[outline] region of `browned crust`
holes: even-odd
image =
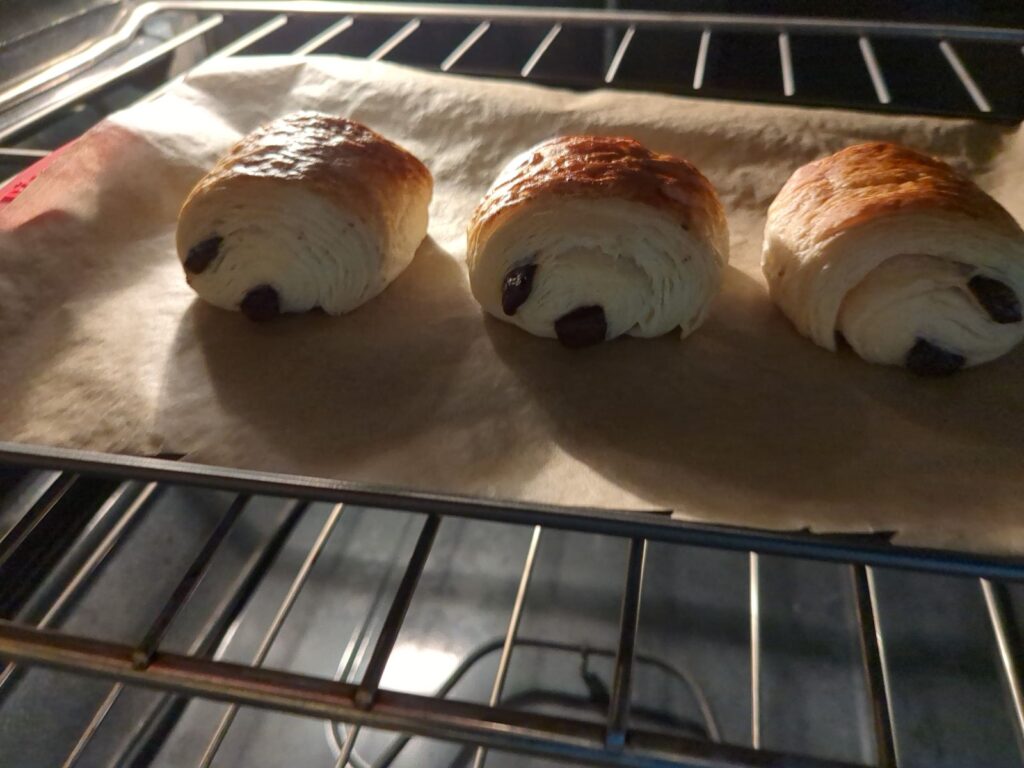
[[[553,139],[539,145],[523,155],[519,164],[505,171],[479,203],[471,223],[471,237],[477,236],[497,218],[542,196],[623,198],[673,212],[685,226],[698,228],[705,238],[714,240],[726,227],[724,212],[712,184],[688,161],[669,155],[655,153],[630,137],[567,136]]]
[[[301,181],[315,192],[335,197],[351,192],[339,188],[347,180],[360,180],[362,186],[423,185],[432,188],[432,177],[425,165],[408,151],[358,122],[313,111],[291,113],[269,123],[242,138],[194,188],[185,203],[226,181],[242,177],[275,181]]]
[[[1007,234],[1021,234],[1021,228],[1004,208],[969,179],[959,174],[946,163],[903,146],[884,142],[872,142],[849,147],[799,168],[783,187],[772,206],[770,218],[785,226],[785,221],[799,221],[801,231],[813,242],[822,242],[841,232],[873,219],[907,211],[936,210],[959,215],[1005,230]]]

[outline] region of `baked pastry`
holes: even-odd
[[[357,122],[314,112],[299,112],[278,119],[242,138],[192,190],[179,213],[176,247],[190,285],[207,302],[226,309],[240,310],[253,320],[266,320],[282,312],[302,312],[318,307],[333,315],[350,311],[377,295],[409,264],[426,233],[433,180],[427,168],[410,153]]]
[[[487,312],[540,337],[556,337],[568,347],[581,347],[625,334],[651,338],[681,327],[683,337],[700,325],[719,286],[728,257],[729,237],[723,209],[711,183],[691,164],[679,158],[654,153],[630,138],[571,136],[549,140],[516,157],[503,170],[474,213],[468,232],[468,262],[472,293]]]
[[[877,142],[853,146],[802,167],[793,174],[769,208],[763,246],[762,268],[773,299],[801,333],[831,351],[843,338],[865,361],[903,366],[920,375],[939,375],[989,361],[1006,353],[1024,337],[1021,302],[1024,291],[1024,233],[1010,214],[985,192],[943,162],[898,145]]]

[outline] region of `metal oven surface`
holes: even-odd
[[[15,661],[0,674],[0,765],[407,765],[592,765],[685,766],[1017,765],[1021,727],[1016,627],[1024,563],[896,547],[868,539],[768,533],[682,524],[633,514],[575,516],[547,509],[369,490],[326,481],[215,469],[173,462],[4,446],[1,582],[0,656]]]
[[[0,447],[0,656],[11,663],[0,670],[0,766],[214,765],[537,766],[558,764],[640,766],[1020,766],[1024,710],[1020,688],[1018,622],[1024,562],[889,546],[882,539],[781,534],[686,524],[638,515],[579,512],[380,491],[327,482],[18,446]],[[0,85],[0,178],[15,175],[113,110],[144,97],[209,56],[319,51],[370,57],[452,72],[516,78],[565,86],[641,88],[687,94],[1017,120],[1024,114],[1024,29],[732,15],[362,3],[185,1],[129,6],[117,29],[24,79]]]

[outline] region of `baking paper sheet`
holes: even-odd
[[[500,498],[643,510],[665,509],[694,520],[816,531],[893,531],[901,542],[1000,552],[1024,553],[1024,351],[948,379],[926,380],[819,349],[796,333],[769,301],[758,264],[764,211],[796,166],[858,140],[891,139],[943,157],[975,177],[1019,219],[1024,218],[1024,140],[1019,130],[958,121],[726,103],[620,92],[572,93],[523,85],[428,74],[392,65],[325,56],[237,58],[210,64],[159,98],[115,115],[64,151],[14,202],[0,208],[0,439],[141,454],[172,452],[203,462]],[[625,339],[575,352],[484,316],[468,290],[464,230],[476,201],[508,158],[544,138],[573,131],[625,135],[692,160],[716,185],[729,213],[733,254],[722,292],[707,323],[689,338]],[[262,122],[302,107],[356,118],[411,149],[436,176],[430,235],[410,267],[382,295],[346,317],[305,314],[261,325],[200,303],[185,282],[172,245],[177,209],[191,186],[233,141]]]

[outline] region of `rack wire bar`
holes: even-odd
[[[523,78],[528,78],[544,54],[562,30],[563,26],[561,23],[556,23],[550,29],[538,45],[522,68],[520,73]]]
[[[0,92],[0,112],[53,84],[64,81],[70,76],[97,61],[105,55],[130,43],[147,19],[160,9],[149,3],[143,3],[135,8],[117,30],[78,53],[69,56],[54,64],[36,75],[19,82]]]
[[[525,561],[504,642],[489,702],[491,706],[496,706],[500,703],[515,641],[521,619],[522,611],[528,591],[543,530],[540,526],[535,525]]]
[[[706,67],[708,51],[711,38],[711,29],[705,28],[701,34],[695,67],[692,86],[694,90],[700,90],[703,84]]]
[[[883,635],[878,610],[878,605],[873,573],[869,567],[853,564],[852,568],[857,618],[860,633],[862,656],[869,696],[871,701],[878,761],[878,768],[898,768],[896,740],[893,725],[890,687]]]
[[[508,626],[504,640],[492,690],[488,702],[490,706],[495,707],[500,703],[521,619],[522,611],[528,591],[543,530],[541,526],[535,526],[525,560]],[[486,750],[480,747],[474,757],[473,768],[483,768],[486,760]]]
[[[383,59],[416,31],[421,26],[421,19],[415,18],[408,22],[400,29],[367,57],[370,61],[377,61]]]
[[[861,34],[858,39],[858,44],[867,69],[880,104],[889,104],[891,100],[891,95],[869,37]]]
[[[987,99],[971,75],[951,44],[946,40],[941,40],[939,44],[940,49],[971,98],[979,110],[986,113],[993,111]]]
[[[118,682],[112,686],[107,695],[95,712],[62,764],[60,768],[73,768],[78,762],[82,755],[124,690],[126,684]]]
[[[865,768],[856,764],[799,757],[647,731],[631,731],[630,749],[614,753],[603,746],[604,728],[601,724],[420,695],[381,690],[368,710],[355,705],[356,685],[299,674],[161,652],[144,671],[133,667],[130,646],[32,628],[0,620],[0,657],[50,666],[180,693],[326,719],[337,720],[556,759],[585,761],[594,765],[639,768],[766,768],[780,764],[792,768]]]
[[[275,533],[250,557],[224,599],[217,607],[188,650],[188,655],[205,654],[223,635],[253,592],[307,507],[304,503],[292,503],[285,519]],[[72,768],[78,761],[115,704],[125,689],[124,682],[116,682],[92,717],[63,763],[61,768]],[[158,721],[167,707],[160,706],[140,723],[136,736],[149,730],[151,721]],[[232,517],[232,511],[237,507],[239,512],[245,505],[238,502],[246,497],[239,497],[225,515],[217,530],[222,526],[224,520],[235,520],[238,516]],[[124,765],[127,761],[122,754],[120,759],[113,761],[112,765]],[[195,591],[191,589],[183,598],[183,602],[190,600]],[[129,749],[134,738],[129,741]]]
[[[635,34],[636,30],[635,25],[630,25],[624,32],[605,75],[604,80],[605,84],[611,84],[614,80],[626,52]]]
[[[208,571],[214,556],[250,500],[250,496],[242,494],[236,497],[203,546],[147,631],[133,654],[133,663],[142,668],[149,664],[173,621],[198,587]]]
[[[795,83],[791,51],[789,34],[785,31],[778,34],[778,41],[780,56],[780,62],[783,85],[783,91],[785,96],[790,97],[795,94]]]
[[[1017,654],[1010,634],[1006,603],[1007,599],[1004,588],[986,579],[980,579],[980,585],[995,637],[1004,674],[1012,703],[1019,749],[1024,758],[1024,697]]]
[[[314,52],[353,26],[355,19],[352,15],[343,17],[343,18],[331,25],[298,48],[294,52],[295,55],[307,55]]]
[[[78,595],[96,571],[121,540],[141,511],[146,508],[153,498],[158,488],[157,483],[151,483],[145,486],[129,507],[125,511],[114,527],[110,530],[93,553],[80,568],[37,624],[37,628],[46,629],[52,624],[71,600]],[[105,510],[110,509],[128,491],[128,483],[124,483],[109,497],[98,514],[106,514]],[[0,674],[0,691],[9,682],[16,670],[16,665],[9,662]]]
[[[273,534],[250,556],[229,589],[187,651],[187,655],[205,657],[212,654],[245,608],[308,508],[307,502],[292,501],[285,505],[284,518]],[[125,747],[111,765],[135,764],[133,756],[159,742],[176,720],[176,713],[185,705],[180,697],[167,697],[162,703],[140,722],[127,741]]]
[[[490,21],[485,20],[479,23],[455,49],[444,59],[440,65],[441,72],[448,72],[477,41],[489,30],[491,25]]]
[[[751,744],[755,749],[759,749],[761,745],[761,640],[760,611],[760,572],[759,555],[752,551],[749,555],[750,631],[751,659]]]
[[[188,37],[197,27],[165,42],[161,47],[168,48],[162,53],[154,56],[154,48],[118,65],[97,73],[90,78],[69,86],[73,90],[66,92],[60,88],[50,92],[39,106],[9,124],[0,124],[0,141],[27,129],[44,118],[107,85],[128,76],[142,67],[201,34],[204,30]],[[203,64],[233,55],[250,46],[285,25],[289,18],[282,13],[209,55],[199,64]],[[171,87],[182,81],[187,72],[168,81],[145,96],[141,101],[151,101],[164,93]]]
[[[385,593],[393,571],[399,563],[399,555],[403,536],[394,537],[395,548],[391,555],[391,563],[384,577],[380,580],[369,611],[362,622],[358,630],[351,635],[341,656],[336,675],[336,679],[347,682],[351,672],[359,667],[366,652],[379,606],[383,605]],[[336,768],[347,768],[347,762],[353,750],[360,731],[360,725],[351,726],[342,743],[337,743],[336,723],[326,723],[331,738],[340,751]],[[378,757],[378,764],[388,765],[395,759],[402,748],[396,744],[401,740],[392,741],[393,756],[387,757],[383,754]],[[406,519],[406,526],[414,521],[411,516]]]
[[[46,469],[65,469],[92,476],[139,479],[258,495],[275,496],[503,522],[680,543],[726,550],[790,556],[846,564],[853,562],[880,567],[896,568],[1013,582],[1024,581],[1024,559],[893,545],[873,537],[820,535],[800,532],[783,532],[687,522],[661,512],[572,507],[493,500],[392,489],[321,478],[215,467],[185,462],[0,442],[0,462]]]
[[[44,103],[24,116],[0,127],[0,140],[4,140],[45,117],[148,65],[223,23],[224,17],[219,13],[210,16],[188,29],[151,48],[146,50],[114,67],[79,77],[58,88]]]
[[[85,750],[126,688],[125,683],[119,681],[112,686],[104,700],[97,709],[63,762],[60,768],[71,768],[78,763]]]
[[[335,764],[336,768],[347,768],[352,752],[353,752],[356,740],[360,731],[360,726],[353,726],[349,732],[339,752],[338,758]]]
[[[342,516],[344,504],[337,504],[331,510],[314,543],[296,574],[270,625],[262,638],[261,643],[251,662],[254,668],[258,668],[263,664],[284,623],[328,541],[333,530]],[[209,742],[199,764],[203,768],[208,768],[212,762],[237,714],[238,704],[232,704],[224,714]]]
[[[106,535],[93,553],[79,569],[54,602],[36,625],[40,628],[47,628],[57,619],[70,601],[77,596],[100,566],[117,546],[142,512],[153,502],[160,488],[156,483],[148,483],[136,496],[117,522]],[[97,513],[97,517],[106,514],[129,492],[129,483],[124,483],[111,494]]]
[[[0,570],[38,526],[66,495],[78,480],[76,475],[69,473],[63,473],[56,477],[39,497],[20,518],[16,524],[0,538]]]
[[[30,511],[65,477],[66,473],[53,471],[41,471],[21,470],[22,479],[15,481],[9,493],[0,497],[0,543],[23,517]],[[0,467],[0,473],[4,468]]]
[[[212,53],[188,70],[171,79],[142,98],[139,102],[146,102],[154,100],[176,85],[184,80],[187,75],[199,66],[234,55],[254,44],[287,24],[289,17],[285,14],[281,14],[271,19]]]
[[[621,750],[626,745],[627,737],[633,662],[640,615],[640,608],[647,544],[644,539],[634,538],[630,543],[625,586],[621,608],[619,645],[614,664],[613,682],[608,713],[605,743],[610,749]]]
[[[0,147],[0,159],[9,158],[20,160],[35,160],[43,158],[50,154],[50,150],[45,150],[26,148],[8,148]]]
[[[380,682],[400,631],[420,578],[433,545],[441,520],[440,515],[432,514],[427,517],[391,605],[356,693],[356,705],[365,708],[371,706],[379,690]]]
[[[389,559],[390,563],[383,575],[377,582],[377,587],[369,608],[357,630],[350,635],[338,664],[334,679],[348,684],[351,672],[359,668],[368,648],[370,635],[375,634],[376,617],[384,604],[388,587],[398,566],[405,534],[411,524],[417,522],[413,516],[406,516],[400,532],[392,536],[393,547]],[[350,757],[362,726],[356,725],[346,729],[342,723],[332,721],[323,723],[331,746],[338,750],[337,768],[347,768]],[[392,741],[389,748],[375,758],[375,765],[389,766],[397,757],[411,737],[404,736]]]

